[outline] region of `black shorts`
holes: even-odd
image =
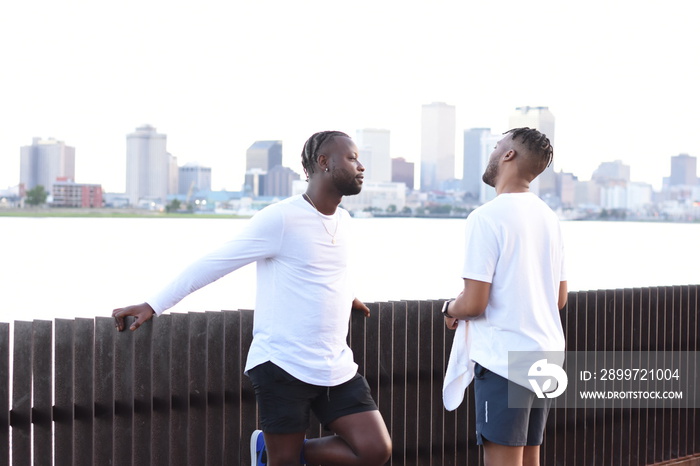
[[[539,399],[533,391],[509,381],[503,377],[490,371],[477,363],[475,367],[475,378],[474,382],[476,417],[477,444],[482,445],[484,440],[507,446],[536,446],[542,444],[544,430],[552,398]],[[509,401],[513,405],[518,408],[509,407]]]
[[[309,425],[310,412],[312,411],[324,427],[343,416],[377,409],[366,380],[359,373],[345,383],[331,387],[317,386],[300,381],[273,363],[268,361],[249,370],[248,375],[254,387],[259,410],[260,422],[263,432],[277,434],[296,433],[305,431]]]

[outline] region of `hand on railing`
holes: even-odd
[[[128,328],[133,331],[140,327],[143,323],[151,319],[155,314],[154,309],[146,302],[140,304],[128,306],[127,307],[114,309],[112,315],[114,317],[116,324],[117,331],[123,331],[125,327],[125,322],[124,318],[128,316],[135,316],[136,318],[135,322]]]
[[[370,309],[362,302],[357,298],[354,298],[352,305],[352,309],[361,311],[364,313],[365,317],[369,317],[370,315]]]

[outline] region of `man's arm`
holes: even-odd
[[[464,279],[464,288],[454,301],[449,304],[448,311],[449,316],[445,316],[447,326],[452,329],[456,328],[456,321],[462,319],[469,319],[477,317],[483,314],[488,304],[491,283],[468,279]]]
[[[560,283],[558,301],[558,308],[561,309],[566,305],[568,297],[568,288],[567,281],[561,281]]]

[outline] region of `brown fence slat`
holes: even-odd
[[[50,464],[52,456],[52,373],[52,341],[53,325],[51,321],[35,320],[32,324],[32,416],[33,458],[34,464]]]
[[[207,321],[206,370],[206,462],[207,466],[223,465],[224,434],[223,403],[224,396],[223,373],[223,360],[224,341],[223,314],[219,312],[206,312]]]
[[[74,345],[74,428],[73,436],[74,454],[74,466],[89,466],[94,464],[93,460],[94,405],[94,319],[77,318],[75,322],[74,331],[75,336]]]
[[[224,464],[237,464],[241,456],[241,444],[238,440],[242,438],[241,423],[241,389],[242,379],[246,377],[243,373],[243,363],[241,359],[241,313],[233,311],[224,311],[223,315],[224,319],[223,329],[224,333],[224,344],[223,348],[224,362],[224,430]]]
[[[189,339],[190,343],[189,354],[189,385],[188,389],[189,395],[188,440],[188,466],[204,466],[206,458],[206,370],[206,346],[207,316],[203,313],[190,313],[189,328]]]
[[[244,465],[250,464],[249,442],[250,436],[254,430],[258,428],[257,410],[254,391],[250,381],[241,371],[241,431],[239,464]],[[252,342],[253,310],[241,310],[241,362],[244,366],[248,355],[248,350]]]
[[[0,466],[9,466],[10,462],[10,421],[9,417],[10,407],[10,363],[10,323],[0,322]]]
[[[152,404],[152,354],[153,324],[149,323],[141,326],[137,332],[133,332],[134,347],[133,372],[133,399],[134,419],[133,426],[132,459],[134,466],[149,466],[151,462],[152,441],[151,437]]]
[[[189,314],[173,313],[171,317],[171,339],[170,343],[171,359],[170,377],[171,387],[171,420],[170,429],[171,463],[175,466],[188,466],[188,434],[187,429],[189,413],[189,348],[190,344],[189,337]]]
[[[376,316],[368,317],[376,319],[378,323],[377,340],[378,347],[377,351],[378,357],[377,386],[377,401],[379,410],[384,420],[388,430],[392,431],[393,411],[395,408],[395,403],[400,403],[401,397],[394,398],[395,389],[392,385],[394,368],[393,349],[395,343],[394,338],[394,331],[393,324],[394,320],[393,307],[392,303],[377,303],[378,310]]]
[[[54,351],[55,355],[54,394],[54,408],[53,412],[54,428],[54,455],[65,464],[73,464],[73,425],[74,421],[73,402],[73,390],[74,356],[73,352],[74,340],[74,320],[62,319],[55,319],[55,332]]]
[[[114,340],[117,336],[114,321],[111,317],[96,317],[95,322],[94,356],[95,366],[94,404],[95,416],[93,427],[94,442],[93,447],[93,464],[111,464],[112,456],[114,413]]]
[[[698,357],[700,350],[700,316],[698,316],[700,309],[700,285],[690,286],[689,299],[689,305],[690,309],[689,316],[689,346],[688,350],[693,352],[692,361],[697,368],[699,364]],[[689,451],[695,453],[700,452],[700,409],[691,410],[690,425],[693,426],[693,432],[689,436]],[[689,381],[689,386],[693,386],[695,389],[690,391],[694,406],[700,406],[700,390],[698,390],[694,382]]]
[[[406,302],[406,342],[405,407],[405,431],[404,435],[405,449],[405,465],[410,466],[417,466],[419,457],[418,446],[419,431],[418,412],[419,401],[418,397],[419,389],[419,358],[421,350],[419,336],[419,303],[415,301]]]
[[[97,317],[95,321],[94,362],[94,414],[93,433],[94,437],[93,450],[93,465],[106,465],[112,463],[113,451],[113,428],[115,403],[114,398],[114,356],[115,340],[117,333],[114,320],[110,317]]]
[[[445,426],[445,412],[441,396],[444,375],[446,368],[446,360],[445,337],[446,327],[440,313],[444,301],[431,301],[432,306],[429,312],[432,320],[432,339],[433,345],[430,390],[431,395],[429,404],[430,405],[432,425],[430,441],[432,445],[432,456],[434,464],[445,464],[444,446]]]
[[[433,337],[433,322],[432,303],[427,301],[420,301],[418,311],[418,343],[419,347],[418,362],[418,400],[417,413],[418,435],[417,441],[418,457],[423,463],[432,465],[432,395],[432,377],[433,365],[432,354],[434,346]]]
[[[113,465],[132,465],[133,461],[134,432],[133,428],[134,416],[134,332],[127,330],[115,334],[114,343],[114,409],[113,438]],[[133,319],[127,318],[125,324],[127,328],[133,323]]]
[[[31,400],[32,350],[31,346],[32,336],[32,322],[16,321],[14,325],[13,369],[12,400],[11,422],[12,430],[12,466],[29,466],[31,457]]]
[[[407,409],[406,402],[406,382],[407,366],[406,362],[407,346],[407,311],[405,302],[393,302],[390,311],[392,313],[391,320],[393,344],[391,348],[392,368],[391,377],[392,393],[391,397],[392,405],[391,420],[390,424],[391,428],[390,433],[394,450],[391,459],[391,465],[406,465],[405,448],[406,416]]]
[[[171,395],[171,328],[172,320],[170,315],[162,315],[152,320],[153,330],[152,373],[152,417],[151,421],[152,431],[151,461],[153,466],[168,466],[170,462],[170,452],[171,448],[170,439]]]

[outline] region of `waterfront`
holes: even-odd
[[[86,317],[111,314],[112,308],[143,301],[191,261],[225,241],[244,226],[246,219],[56,218],[9,218],[0,218],[0,321]],[[435,299],[455,296],[461,288],[460,274],[462,263],[464,219],[368,218],[354,220],[354,259],[357,295],[366,302],[411,299]],[[700,283],[700,250],[695,243],[700,236],[700,224],[612,222],[562,222],[566,242],[568,277],[571,291]],[[255,265],[237,271],[192,295],[173,308],[174,312],[253,308],[255,292]]]

